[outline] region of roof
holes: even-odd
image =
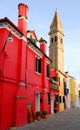
[[[38,38],[35,32],[35,30],[28,30],[27,33],[29,33],[33,34],[37,41],[38,41]]]
[[[30,38],[27,38],[28,42],[29,40],[28,44],[31,44],[44,55],[51,63],[53,61],[40,49],[35,43],[34,45]]]
[[[8,22],[13,28],[15,28],[22,36],[23,34],[18,28],[15,24],[14,25],[12,21],[11,23],[11,20],[6,17],[1,19],[0,18],[0,23],[4,22]]]
[[[51,28],[55,31],[59,31],[60,32],[64,35],[63,27],[61,22],[57,11],[56,11],[53,19],[50,27]]]
[[[74,77],[69,75],[67,76],[73,79],[78,80]]]
[[[56,69],[57,73],[58,72],[66,78],[67,78],[66,74],[65,74],[61,71]]]
[[[10,21],[12,20],[10,20],[6,17],[1,19],[0,18],[0,23],[6,22],[10,24],[14,29],[18,31],[18,34],[19,32],[22,36],[24,34],[19,30],[17,26]],[[41,50],[38,46],[32,43],[29,38],[28,39],[30,42],[30,43],[34,45],[34,47],[38,49],[50,62],[52,62],[50,58]],[[35,36],[36,36],[36,35],[34,31],[31,31]],[[28,32],[30,32],[30,31],[29,29]],[[36,38],[37,38],[38,37],[36,37]]]

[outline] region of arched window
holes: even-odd
[[[51,42],[53,43],[53,38],[51,38]]]
[[[55,42],[57,42],[57,36],[55,36]]]

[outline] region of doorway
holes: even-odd
[[[51,114],[55,113],[54,112],[54,95],[52,93],[51,98]]]
[[[35,111],[40,111],[40,93],[38,92],[36,92],[36,96],[35,99],[36,97],[35,102]]]

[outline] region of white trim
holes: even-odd
[[[17,18],[20,19],[24,19],[28,24],[28,20],[23,16]]]
[[[23,35],[22,38],[20,39],[23,39],[26,43],[27,41],[27,40]]]
[[[47,88],[43,88],[45,89],[41,89],[47,91]]]
[[[27,44],[27,41],[25,37],[23,36],[18,36],[17,33],[16,33],[12,30],[11,30],[7,27],[0,27],[0,28],[4,28],[11,32],[13,35],[14,33],[14,37],[15,36],[19,39],[23,39]],[[17,31],[16,30],[16,32],[17,32]]]
[[[9,24],[5,25],[7,24],[2,24],[4,25],[0,26],[0,28],[4,28],[8,30],[16,36],[16,37],[21,38],[22,36],[20,33]]]

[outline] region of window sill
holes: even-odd
[[[41,75],[43,73],[36,72],[36,71],[34,72],[38,75]]]
[[[48,78],[47,76],[46,79],[50,80],[49,76]]]

